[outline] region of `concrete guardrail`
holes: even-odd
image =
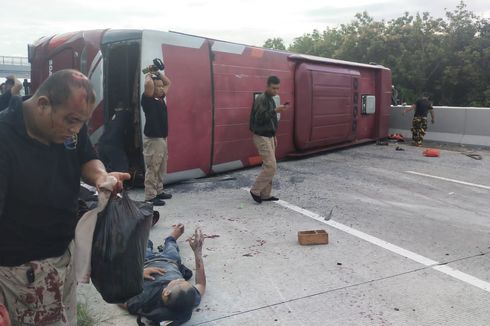
[[[430,115],[428,121],[428,130],[425,139],[433,141],[490,147],[490,108],[470,107],[458,107],[434,106],[435,120],[435,124],[430,124]],[[400,133],[411,138],[411,127],[413,116],[413,111],[402,116],[402,111],[409,106],[392,106],[390,118],[390,134],[395,133]]]

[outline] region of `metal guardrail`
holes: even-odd
[[[436,124],[428,124],[428,131],[425,139],[429,140],[452,143],[480,146],[490,147],[490,112],[490,108],[476,107],[454,107],[434,106]],[[407,136],[411,134],[411,126],[413,115],[413,111],[404,115],[401,114],[403,110],[409,106],[392,106],[390,118],[390,133],[401,133]]]
[[[25,66],[29,66],[30,64],[27,57],[13,56],[0,56],[0,65],[8,65]]]

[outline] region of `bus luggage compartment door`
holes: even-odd
[[[211,66],[209,46],[209,42],[202,38],[172,33],[153,31],[143,31],[141,62],[141,69],[151,64],[154,58],[162,58],[165,65],[164,73],[171,79],[171,86],[166,98],[168,110],[168,123],[169,127],[168,144],[169,153],[168,166],[168,174],[165,182],[169,183],[181,180],[202,177],[208,174],[211,168],[212,110],[211,75]],[[141,93],[144,93],[144,85],[145,75],[141,72]]]
[[[359,72],[348,68],[306,63],[302,63],[296,68],[295,83],[296,104],[295,119],[295,142],[298,150],[304,150],[338,144],[353,141],[356,136],[356,122],[358,111],[357,104],[354,99],[357,90],[353,89],[359,77]]]

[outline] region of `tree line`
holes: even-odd
[[[478,16],[468,9],[464,2],[460,2],[453,11],[446,10],[444,18],[434,18],[427,12],[412,15],[407,12],[401,17],[387,21],[376,21],[366,12],[356,14],[352,22],[332,28],[328,28],[322,32],[316,30],[298,37],[287,47],[281,38],[270,38],[265,43],[263,47],[350,61],[381,64],[391,69],[393,78],[393,83],[398,91],[401,102],[413,103],[420,95],[427,95],[435,105],[462,106],[479,106],[490,107],[490,20]]]

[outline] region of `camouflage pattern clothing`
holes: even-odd
[[[425,117],[415,116],[413,119],[411,132],[412,130],[412,138],[415,144],[419,146],[422,145],[427,128],[427,117]]]
[[[30,262],[19,266],[8,267],[0,266],[0,302],[6,306],[13,326],[34,325],[38,326],[51,325],[77,325],[76,282],[72,256],[73,242],[63,256]]]

